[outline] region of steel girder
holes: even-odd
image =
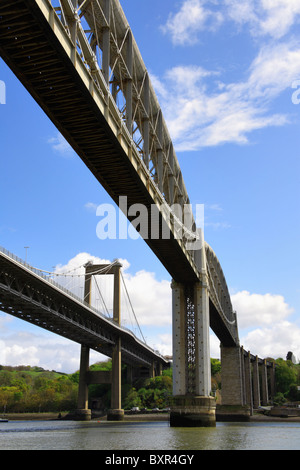
[[[60,287],[56,284],[45,279],[7,254],[0,252],[0,310],[76,342],[87,346],[111,358],[113,348],[118,338],[122,337],[122,359],[125,364],[151,366],[154,361],[167,365],[167,361],[145,344],[136,338],[132,332],[119,326],[115,322],[89,306],[71,293]]]

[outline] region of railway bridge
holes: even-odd
[[[249,401],[245,377],[247,368],[254,371],[252,355],[246,357],[239,343],[237,317],[232,306],[225,277],[217,257],[212,248],[205,242],[201,228],[197,228],[181,170],[163,115],[145,65],[119,0],[2,0],[0,6],[0,54],[7,64],[125,215],[134,225],[137,209],[144,213],[144,223],[140,234],[172,277],[173,320],[173,401],[170,418],[170,425],[213,426],[216,420],[216,405],[211,393],[209,327],[215,332],[221,343],[222,379],[222,406],[235,411],[237,417],[249,416]],[[114,348],[125,353],[114,338]],[[82,338],[81,345],[88,347],[87,340]]]

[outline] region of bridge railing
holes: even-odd
[[[117,326],[123,330],[128,332],[133,335],[135,339],[157,355],[157,356],[164,357],[157,351],[152,348],[142,340],[136,337],[136,335],[128,328],[124,326],[120,326],[111,318],[107,316],[100,311],[72,292],[57,282],[56,282],[48,275],[43,274],[43,271],[38,268],[32,266],[28,263],[5,248],[0,245],[0,252],[15,262],[21,265],[25,268],[33,273],[40,278],[49,283],[56,288],[83,305],[85,307],[93,311],[96,315],[101,317]],[[60,275],[64,274],[57,274]]]
[[[190,241],[194,241],[193,235],[198,239],[194,217],[180,167],[164,117],[145,65],[119,0],[98,0],[94,2],[63,0],[48,0],[67,33],[74,44],[77,55],[92,78],[95,86],[109,106],[112,118],[122,136],[128,143],[138,165],[138,171],[146,174],[147,186],[150,180],[155,200],[164,216],[172,215],[166,221],[174,234],[181,221],[182,238],[184,246]],[[173,209],[175,204],[185,208],[179,222]],[[193,264],[193,251],[187,247],[187,255]]]

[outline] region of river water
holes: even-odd
[[[216,428],[176,428],[170,427],[168,422],[109,422],[100,420],[87,422],[57,421],[12,421],[5,423],[0,423],[0,450],[105,450],[109,451],[152,450],[160,451],[211,450],[300,450],[300,423],[292,422],[252,423],[217,423]]]

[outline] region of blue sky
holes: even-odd
[[[300,359],[300,327],[299,182],[300,106],[297,102],[300,74],[300,3],[292,0],[163,0],[120,0],[150,75],[172,137],[191,203],[205,205],[205,239],[211,245],[221,262],[238,316],[240,342],[250,351],[263,357],[284,357],[290,349]],[[97,218],[95,208],[100,204],[111,202],[110,198],[60,136],[56,129],[1,59],[0,64],[0,79],[5,83],[6,103],[0,105],[1,168],[0,245],[25,259],[25,246],[29,246],[27,257],[31,265],[50,271],[62,271],[89,258],[111,260],[118,258],[123,260],[125,277],[134,307],[144,334],[150,344],[164,353],[171,353],[171,300],[170,277],[142,240],[99,240],[96,235]],[[1,313],[0,318],[0,364],[26,363],[67,372],[77,370],[79,363],[79,346]],[[219,355],[219,341],[212,335],[211,344],[212,357]]]

